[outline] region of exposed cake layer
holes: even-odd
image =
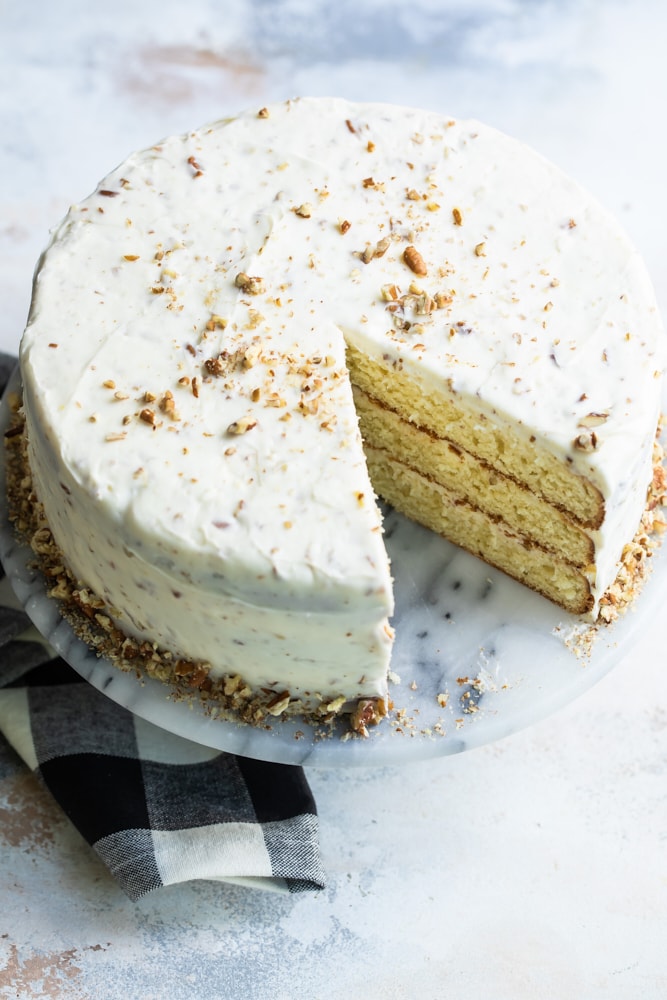
[[[348,364],[354,383],[367,394],[380,400],[393,410],[439,438],[459,447],[517,483],[523,485],[555,506],[564,509],[584,525],[599,528],[605,513],[603,496],[590,480],[573,472],[569,466],[553,453],[537,446],[535,436],[530,429],[491,419],[479,408],[445,384],[432,388],[416,382],[411,372],[390,369],[385,361],[370,357],[352,345],[347,350]]]
[[[592,537],[562,511],[554,507],[533,492],[456,445],[407,421],[388,407],[355,387],[354,395],[362,436],[367,445],[381,449],[397,460],[444,487],[455,503],[463,502],[486,513],[494,520],[501,518],[510,530],[579,567],[589,567],[595,560],[595,546]],[[415,508],[412,516],[419,521],[419,508]]]
[[[578,605],[595,615],[599,599],[615,578],[624,543],[632,536],[644,508],[651,476],[653,442],[658,418],[651,417],[643,437],[637,437],[635,451],[626,451],[627,469],[619,476],[614,489],[605,496],[578,468],[571,456],[559,462],[544,437],[538,437],[530,427],[485,414],[483,397],[454,392],[451,381],[437,386],[432,378],[416,378],[407,356],[390,368],[389,355],[372,357],[348,341],[347,362],[356,390],[362,429],[368,441],[385,449],[415,469],[421,471],[493,517],[503,517],[512,532],[525,533],[528,543],[535,542],[582,569],[587,589],[586,601],[580,593]],[[606,432],[607,416],[593,411],[576,423],[583,443],[594,441],[587,454],[594,463]],[[570,584],[567,580],[563,602],[549,589],[533,587],[570,610]],[[652,390],[658,379],[650,379],[647,387]],[[371,400],[384,409],[372,408]],[[416,507],[414,517],[421,520]],[[404,502],[401,510],[408,515]]]
[[[514,532],[499,518],[494,519],[435,482],[394,458],[386,451],[367,445],[366,452],[371,476],[377,492],[397,509],[492,565],[575,614],[590,612],[593,602],[589,582],[581,569]]]

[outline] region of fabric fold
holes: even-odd
[[[251,760],[207,748],[163,730],[129,712],[92,687],[44,643],[35,640],[27,615],[13,607],[0,603],[0,732],[37,776],[132,900],[162,886],[197,879],[219,880],[260,889],[291,893],[322,889],[326,881],[319,854],[317,809],[302,767]]]

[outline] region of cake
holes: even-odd
[[[425,111],[328,99],[299,99],[249,112],[165,141],[131,156],[65,217],[40,260],[20,356],[28,463],[48,534],[76,586],[79,604],[91,603],[130,663],[139,649],[158,651],[167,676],[252,705],[254,717],[355,710],[361,728],[384,713],[391,648],[392,581],[376,496],[576,614],[595,618],[645,508],[660,402],[663,345],[655,299],[644,265],[613,218],[544,158],[490,127]]]

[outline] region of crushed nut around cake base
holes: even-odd
[[[617,619],[635,600],[648,574],[652,555],[661,542],[667,527],[664,510],[667,505],[667,472],[664,466],[665,452],[659,440],[663,424],[661,419],[654,445],[653,458],[653,477],[648,491],[647,504],[638,529],[633,539],[623,549],[620,568],[615,581],[600,600],[598,623],[609,624]]]
[[[9,516],[19,537],[25,540],[35,554],[37,566],[47,580],[48,596],[59,601],[63,617],[82,641],[100,657],[106,657],[116,668],[167,683],[177,698],[199,701],[215,717],[268,729],[277,721],[298,716],[313,726],[330,728],[343,716],[349,723],[350,735],[368,736],[368,725],[375,725],[387,714],[387,708],[382,699],[363,699],[363,710],[347,703],[345,698],[324,698],[314,707],[290,696],[289,691],[268,689],[254,692],[239,673],[213,677],[209,663],[184,659],[152,643],[127,636],[114,622],[114,611],[101,599],[73,578],[53,538],[42,507],[34,491],[27,453],[27,444],[19,397],[10,402],[14,417],[5,439]]]
[[[368,727],[378,725],[393,707],[380,699],[362,699],[350,707],[343,697],[322,700],[315,708],[307,707],[287,691],[264,690],[258,693],[251,689],[239,673],[212,678],[210,664],[178,657],[152,643],[128,637],[113,621],[113,610],[89,590],[76,582],[66,567],[61,553],[54,541],[42,507],[33,490],[20,400],[17,396],[12,402],[13,420],[5,435],[8,494],[10,518],[18,535],[27,541],[35,554],[38,567],[50,583],[48,595],[60,602],[63,615],[78,636],[100,657],[105,657],[121,670],[156,679],[169,684],[177,697],[198,700],[210,709],[211,714],[228,720],[270,729],[274,720],[298,715],[313,726],[331,726],[345,714],[350,728],[345,736],[369,737]],[[650,570],[650,559],[661,542],[667,527],[664,510],[667,505],[667,473],[664,466],[665,454],[659,441],[662,420],[656,436],[653,456],[654,470],[641,523],[633,539],[624,547],[620,568],[615,581],[601,599],[598,620],[584,633],[589,653],[599,627],[611,624],[634,603]]]

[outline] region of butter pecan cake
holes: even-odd
[[[79,593],[95,596],[130,660],[139,648],[160,651],[167,678],[196,676],[198,686],[244,696],[258,718],[298,711],[330,715],[357,705],[360,727],[383,713],[391,645],[392,584],[376,495],[576,614],[594,618],[646,504],[659,411],[663,350],[660,321],[646,269],[615,221],[570,179],[528,148],[484,125],[409,108],[301,98],[221,121],[133,154],[63,220],[39,263],[20,359],[29,467],[45,523]]]

